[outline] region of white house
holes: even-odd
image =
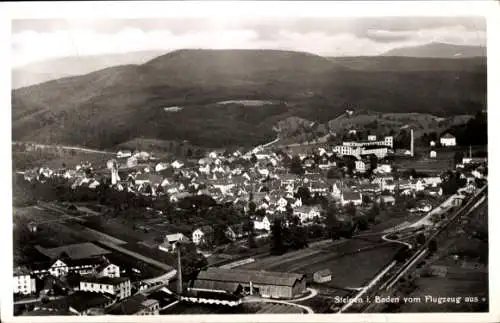
[[[181,162],[177,160],[173,162],[172,161],[171,165],[173,168],[178,169],[184,166],[184,163]]]
[[[320,217],[320,211],[318,207],[302,206],[295,209],[294,208],[293,215],[298,216],[302,224],[303,223],[312,221],[315,217]]]
[[[264,217],[256,217],[253,222],[254,224],[254,229],[257,230],[261,230],[270,231],[271,224],[267,216],[262,216]]]
[[[442,146],[456,146],[456,138],[452,135],[450,133],[446,133],[440,138],[440,142]]]
[[[204,242],[210,241],[211,239],[211,235],[212,235],[214,231],[212,227],[208,226],[203,226],[203,227],[196,229],[192,234],[192,240],[194,244],[198,245]]]
[[[368,135],[368,138],[367,136],[368,141],[376,141],[377,139],[376,135]]]
[[[437,156],[437,154],[435,150],[431,150],[429,154],[429,157],[432,158],[436,158]]]
[[[287,207],[285,206],[289,203],[288,202],[285,198],[281,197],[277,202],[276,204],[281,208]]]
[[[425,185],[423,180],[417,179],[415,179],[411,181],[411,188],[416,191],[423,191],[425,189]]]
[[[429,147],[435,147],[436,143],[435,141],[430,141],[429,145],[431,146]]]
[[[355,205],[361,205],[362,203],[362,194],[358,192],[354,192],[350,191],[348,192],[343,192],[341,195],[341,202],[342,206],[344,206],[351,203]]]
[[[390,173],[392,170],[392,166],[389,164],[380,164],[375,170],[374,168],[374,173]]]
[[[339,182],[337,182],[332,185],[332,192],[331,194],[334,199],[339,199],[341,198],[342,184]]]
[[[29,273],[21,271],[22,270],[17,270],[14,272],[13,281],[13,293],[16,294],[21,294],[25,295],[34,294],[36,291],[36,283],[35,278],[31,277]]]
[[[130,151],[126,150],[122,151],[118,151],[117,154],[117,158],[127,158],[132,156],[132,153]]]
[[[59,259],[55,261],[49,269],[48,271],[52,276],[57,277],[65,276],[68,274],[69,270],[69,268],[67,264],[62,261],[62,260]]]
[[[105,277],[99,278],[88,276],[90,277],[82,277],[80,281],[80,291],[84,291],[98,293],[107,293],[115,296],[120,300],[131,296],[131,283],[129,278],[119,277],[113,278]]]
[[[356,172],[362,173],[366,172],[366,166],[365,162],[364,162],[360,160],[356,160],[355,163],[355,168]]]
[[[162,162],[158,163],[155,167],[155,171],[158,172],[159,172],[168,168],[169,167],[168,163]]]
[[[111,263],[106,263],[96,269],[97,275],[97,277],[106,277],[113,278],[120,277],[120,267]]]

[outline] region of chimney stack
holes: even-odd
[[[411,149],[410,147],[411,151],[411,156],[414,157],[414,140],[413,129],[411,129]]]
[[[182,285],[182,279],[181,256],[180,245],[179,243],[175,243],[177,244],[177,251],[178,269],[178,282],[177,291],[179,296],[181,295],[183,290]]]

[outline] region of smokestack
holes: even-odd
[[[178,270],[178,284],[177,289],[178,295],[181,295],[183,290],[182,285],[182,280],[181,261],[181,255],[180,246],[177,242],[177,250]]]
[[[414,140],[413,129],[411,129],[411,156],[414,157]]]

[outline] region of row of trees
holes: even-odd
[[[307,227],[299,226],[299,222],[287,221],[289,225],[285,225],[285,219],[274,219],[271,230],[271,251],[275,254],[282,254],[288,251],[307,247],[307,242],[308,238],[325,236],[334,240],[341,238],[351,238],[356,231],[362,231],[368,229],[370,225],[375,223],[380,212],[380,207],[375,202],[371,209],[365,214],[358,214],[355,206],[350,204],[340,210],[334,203],[330,203],[327,208],[325,216],[326,218],[324,226],[316,224]],[[343,215],[344,219],[339,219],[339,215]]]

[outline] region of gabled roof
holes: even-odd
[[[185,239],[186,240],[188,239],[184,234],[180,233],[176,233],[174,234],[170,234],[166,235],[165,239],[170,242],[174,242]]]
[[[199,228],[198,229],[204,233],[206,234],[207,233],[213,233],[214,231],[214,229],[210,226],[208,225],[204,225],[206,226],[203,226]]]
[[[358,192],[346,191],[342,193],[342,196],[343,200],[350,201],[358,200],[362,199],[361,193]]]
[[[143,294],[139,294],[128,298],[110,307],[106,312],[107,314],[118,315],[133,315],[144,309],[145,307],[142,303],[147,300],[146,296],[142,295]]]
[[[454,136],[449,133],[446,133],[442,136],[440,137],[446,139],[452,139],[456,137]]]
[[[279,272],[256,271],[248,270],[213,268],[208,268],[207,270],[201,271],[198,275],[197,280],[212,281],[231,283],[249,283],[250,281],[255,284],[268,285],[289,286],[293,286],[298,281],[302,280],[305,276],[302,274]]]
[[[79,259],[90,258],[94,256],[104,255],[110,253],[109,251],[99,247],[91,242],[86,242],[84,243],[74,244],[53,248],[47,249],[36,245],[36,249],[43,254],[52,259],[58,258],[62,253],[66,253],[69,258],[74,260]]]

